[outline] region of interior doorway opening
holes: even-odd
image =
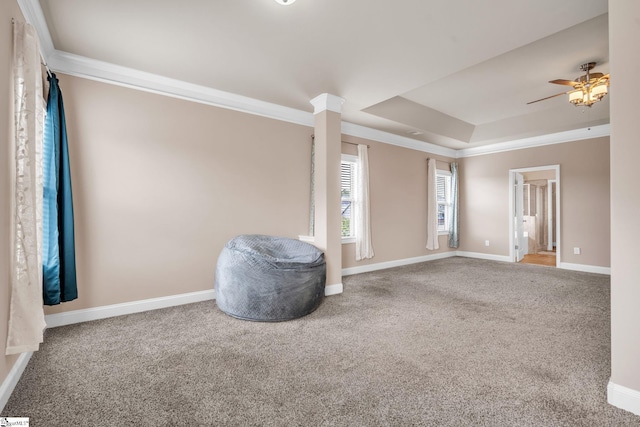
[[[510,215],[510,259],[514,262],[518,262],[555,267],[560,264],[560,170],[559,165],[513,169],[510,170],[510,201],[509,205]]]

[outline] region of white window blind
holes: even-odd
[[[438,232],[447,232],[449,227],[449,212],[451,205],[451,174],[449,171],[437,170],[436,177],[436,183],[438,210],[437,214],[438,226]]]
[[[343,155],[341,163],[341,236],[344,238],[349,238],[354,237],[353,217],[354,189],[357,162],[354,156]]]

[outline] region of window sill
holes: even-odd
[[[298,238],[301,241],[312,244],[314,243],[314,236],[307,236],[299,235]]]
[[[314,242],[314,236],[305,236],[299,235],[298,237],[300,241],[301,241],[313,244]],[[356,240],[355,237],[347,237],[345,238],[341,238],[341,244],[346,244],[355,243]]]
[[[448,231],[438,231],[438,235],[440,236],[441,235],[447,235],[449,234]]]

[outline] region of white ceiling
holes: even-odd
[[[281,6],[273,0],[39,0],[55,50],[159,75],[304,111],[313,111],[309,100],[324,92],[345,98],[343,121],[457,149],[576,129],[609,122],[608,98],[587,110],[571,106],[564,96],[530,105],[526,102],[566,91],[567,87],[549,84],[548,80],[577,78],[582,62],[598,61],[595,71],[608,73],[607,0],[454,0],[442,1],[420,0],[298,0],[290,6]],[[409,135],[410,130],[422,133],[416,136]]]

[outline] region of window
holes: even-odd
[[[451,206],[451,172],[443,170],[436,170],[436,177],[437,199],[438,208],[437,212],[438,228],[439,234],[443,234],[448,233],[449,225],[449,213]]]
[[[357,157],[350,155],[342,155],[341,166],[341,234],[343,241],[351,239],[355,239],[353,219],[354,189],[357,165]]]

